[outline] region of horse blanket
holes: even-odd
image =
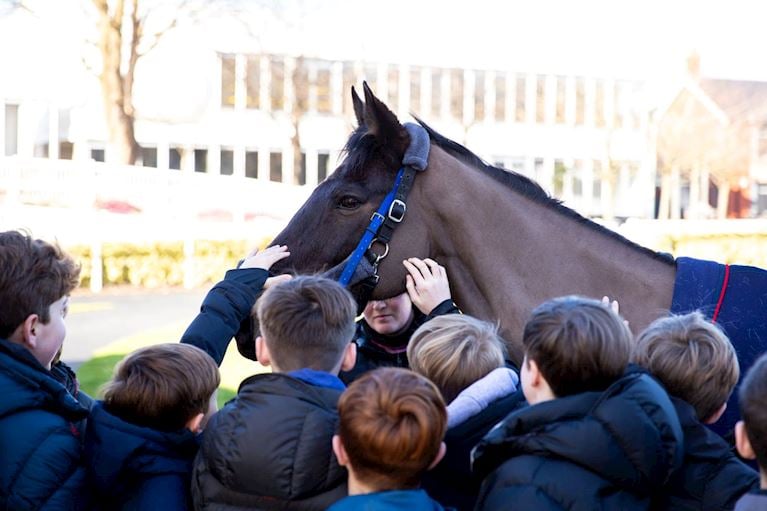
[[[767,352],[767,271],[751,266],[725,265],[710,261],[681,257],[676,260],[677,270],[671,309],[676,315],[698,310],[721,327],[731,340],[737,354],[741,371],[741,380],[746,372],[761,354]],[[729,400],[725,414],[712,428],[726,438],[731,438],[734,426],[740,415],[736,388]]]

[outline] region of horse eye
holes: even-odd
[[[360,200],[352,196],[344,196],[339,200],[338,204],[340,208],[345,209],[349,209],[349,210],[358,208],[362,204]]]

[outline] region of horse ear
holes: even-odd
[[[353,85],[351,88],[352,99],[354,112],[357,120],[358,126],[364,126],[364,105],[362,101],[356,91]]]
[[[404,129],[396,117],[388,108],[388,107],[375,96],[366,82],[363,82],[363,89],[365,97],[364,112],[364,123],[369,133],[382,140],[395,140],[402,135]]]

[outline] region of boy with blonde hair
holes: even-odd
[[[434,384],[409,370],[398,368],[380,368],[367,373],[351,384],[341,397],[338,404],[339,422],[338,433],[331,441],[339,463],[349,470],[349,496],[330,507],[328,511],[375,510],[403,509],[437,511],[443,508],[423,490],[418,489],[422,475],[439,461],[445,452],[445,445],[442,441],[446,428],[446,412],[444,402]]]
[[[742,420],[737,423],[735,428],[736,446],[740,455],[747,459],[756,460],[759,467],[760,478],[759,486],[736,502],[735,511],[755,511],[767,509],[767,405],[764,400],[767,395],[767,355],[762,355],[748,371],[739,389],[739,401]]]
[[[89,418],[85,447],[88,474],[93,493],[95,509],[152,509],[177,510],[191,509],[189,489],[193,461],[199,448],[199,437],[205,422],[215,410],[215,393],[220,381],[218,367],[210,356],[200,349],[187,344],[169,343],[142,348],[126,356],[117,366],[113,378],[104,386],[104,400],[96,403]]]
[[[525,354],[521,370],[522,389],[531,406],[512,413],[487,435],[475,449],[473,468],[485,478],[477,503],[477,510],[508,509],[510,505],[520,509],[574,509],[592,509],[615,510],[647,509],[653,497],[682,462],[682,431],[673,406],[662,387],[647,373],[627,368],[633,338],[622,318],[608,305],[586,298],[570,296],[550,300],[536,308],[524,329],[523,342]]]
[[[78,284],[80,267],[57,246],[31,237],[28,233],[16,231],[0,232],[0,393],[0,403],[0,509],[76,509],[84,506],[85,469],[82,465],[82,451],[83,425],[89,411],[79,400],[84,401],[72,372],[56,360],[65,340],[69,295]]]
[[[432,496],[443,504],[462,510],[469,510],[473,508],[481,483],[471,472],[470,454],[472,449],[490,429],[513,410],[524,403],[524,396],[518,390],[518,374],[505,365],[506,352],[504,343],[498,334],[497,326],[467,315],[448,315],[435,318],[421,326],[413,335],[407,352],[412,370],[428,378],[436,385],[447,404],[448,428],[445,438],[448,453],[437,466],[424,475],[423,486]]]
[[[683,429],[685,454],[684,465],[669,482],[664,493],[658,496],[659,505],[666,509],[732,509],[740,496],[758,485],[757,473],[738,459],[724,440],[704,425],[716,422],[725,411],[727,402],[740,376],[738,360],[734,349],[726,335],[714,324],[706,320],[700,312],[662,318],[653,322],[638,336],[631,360],[645,368],[662,383],[671,397]]]
[[[255,307],[261,334],[254,340],[258,362],[272,367],[273,372],[251,376],[241,383],[237,396],[215,415],[207,426],[202,447],[194,468],[192,494],[196,509],[300,509],[323,510],[346,494],[346,471],[338,465],[332,453],[331,442],[338,423],[337,402],[345,386],[337,375],[340,370],[348,370],[354,366],[356,351],[352,341],[355,328],[356,303],[348,291],[336,282],[317,276],[300,276],[268,288],[258,300]]]

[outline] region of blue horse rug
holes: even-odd
[[[724,265],[709,261],[681,257],[676,260],[677,270],[671,309],[673,314],[682,314],[698,310],[722,328],[732,342],[738,357],[742,378],[758,357],[767,351],[767,271],[752,266]],[[734,426],[740,416],[736,387],[729,401],[724,416],[711,428],[726,438],[731,438]]]

